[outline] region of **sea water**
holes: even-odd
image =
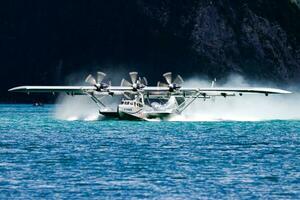
[[[67,120],[57,119],[54,114],[55,106],[34,107],[30,105],[0,105],[0,199],[145,199],[296,199],[300,199],[300,121],[294,120],[227,121],[197,122],[145,122],[110,120]]]

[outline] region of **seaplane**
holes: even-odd
[[[29,94],[34,93],[50,93],[54,94],[59,93],[64,93],[71,96],[82,95],[86,95],[92,99],[94,103],[98,106],[100,115],[104,115],[105,117],[129,120],[141,120],[150,121],[154,119],[165,120],[173,116],[179,115],[191,105],[195,100],[200,99],[206,100],[209,99],[213,100],[217,97],[228,97],[241,96],[245,94],[262,94],[266,96],[274,94],[288,94],[292,92],[275,88],[263,88],[259,87],[239,88],[215,87],[215,80],[212,82],[211,87],[183,87],[182,85],[184,82],[180,74],[173,78],[172,73],[168,72],[163,74],[164,82],[158,82],[156,86],[148,86],[148,80],[144,77],[139,77],[137,72],[129,72],[130,81],[122,78],[120,86],[112,86],[111,82],[104,81],[106,77],[106,74],[102,72],[97,72],[96,78],[91,74],[86,77],[85,82],[89,85],[77,86],[20,86],[9,89],[10,92],[21,92]],[[103,102],[104,98],[109,98],[117,95],[119,101],[115,107]]]

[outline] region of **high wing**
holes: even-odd
[[[10,92],[16,92],[29,93],[27,94],[34,93],[66,93],[70,95],[85,95],[89,93],[96,92],[103,95],[107,94],[108,96],[108,92],[113,92],[109,95],[115,93],[120,95],[127,91],[131,91],[133,89],[130,87],[114,86],[110,86],[107,88],[100,91],[98,91],[96,86],[17,86],[19,87],[15,87],[8,90]]]
[[[135,93],[139,92],[149,97],[160,97],[173,96],[192,97],[198,95],[203,97],[214,96],[230,96],[241,95],[245,93],[261,93],[266,95],[271,94],[288,94],[292,92],[284,90],[272,88],[221,88],[223,87],[215,88],[188,88],[182,87],[174,91],[170,92],[168,87],[151,87],[147,86],[143,88],[136,91],[133,91],[132,87],[118,86],[110,86],[105,89],[98,91],[96,86],[20,86],[16,87],[7,90],[13,92],[36,93],[66,93],[70,95],[84,95],[95,92],[96,94],[103,95],[121,95],[127,92],[130,93]]]
[[[284,90],[273,88],[263,88],[259,87],[239,88],[229,88],[223,87],[225,88],[219,87],[220,88],[214,87],[212,88],[198,88],[197,91],[202,93],[206,93],[210,95],[217,95],[223,96],[223,93],[240,93],[238,94],[247,93],[255,93],[272,94],[287,94],[291,93],[291,92]],[[185,91],[195,91],[194,88],[181,88],[180,90],[184,92]]]
[[[145,89],[144,87],[144,92],[147,96],[155,98],[157,97],[168,96],[173,95],[171,96],[191,97],[195,97],[196,95],[199,97],[220,96],[233,96],[247,94],[255,94],[259,93],[267,95],[270,94],[290,94],[291,92],[284,90],[273,88],[262,88],[258,87],[248,88],[230,88],[222,87],[216,88],[218,87],[208,88],[185,88],[183,87],[178,89],[173,92],[170,92],[168,87],[146,87]]]
[[[204,98],[212,96],[229,96],[242,95],[245,93],[262,93],[266,95],[271,94],[286,94],[291,92],[285,90],[270,88],[237,88],[213,87],[216,80],[212,81],[212,86],[208,88],[188,87],[182,87],[183,80],[180,74],[173,78],[172,73],[168,72],[163,75],[165,82],[158,82],[156,86],[148,86],[148,82],[146,78],[139,77],[137,72],[129,72],[130,80],[122,79],[121,86],[112,86],[110,80],[109,82],[105,81],[105,73],[98,71],[96,76],[89,74],[85,80],[85,82],[90,85],[86,86],[20,86],[9,89],[9,91],[15,92],[34,93],[65,93],[69,95],[87,95],[92,96],[99,95],[103,96],[108,95],[124,95],[125,97],[131,94],[130,96],[138,94],[147,96],[149,98],[169,98],[170,96],[187,97],[187,98],[192,97]]]
[[[77,95],[82,95],[90,91],[96,90],[96,87],[94,86],[18,86],[20,87],[15,87],[8,90],[8,91],[12,92],[16,92],[33,93],[57,93],[64,92],[68,94]]]

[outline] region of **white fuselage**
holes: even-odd
[[[156,102],[149,104],[149,105],[144,103],[144,101],[143,97],[136,96],[134,99],[127,100],[123,99],[119,105],[117,106],[117,110],[113,111],[109,109],[102,109],[100,110],[100,114],[101,114],[108,117],[117,117],[121,119],[134,120],[139,120],[160,119],[165,119],[171,116],[172,115],[178,114],[179,113],[175,109],[177,105],[175,100],[174,98],[170,98],[165,104],[160,104]]]
[[[120,118],[131,119],[129,118],[135,119],[133,118],[139,119],[143,119],[147,116],[145,116],[143,110],[144,112],[144,106],[142,102],[140,102],[136,99],[132,100],[122,100],[121,104],[118,105],[118,113]]]
[[[143,104],[141,99],[135,99],[133,100],[122,100],[121,104],[118,105],[118,114],[119,118],[124,119],[139,120],[158,119],[163,119],[167,118],[171,115],[175,114],[173,110],[169,109],[163,110],[156,110],[154,109],[150,106]]]

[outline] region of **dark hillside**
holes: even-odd
[[[154,79],[159,79],[162,73],[166,71],[173,71],[186,77],[195,74],[221,78],[231,73],[237,73],[250,78],[261,80],[268,80],[280,83],[289,83],[298,82],[300,78],[300,10],[295,3],[289,0],[212,0],[138,0],[132,1],[120,0],[104,1],[92,0],[80,1],[12,0],[0,2],[0,35],[1,95],[0,101],[10,102],[17,97],[6,92],[8,88],[19,85],[29,85],[36,84],[49,85],[66,83],[68,75],[79,72],[84,72],[83,76],[89,72],[93,72],[97,69],[109,70],[113,68],[133,70],[137,70]],[[19,101],[25,100],[20,96]]]

